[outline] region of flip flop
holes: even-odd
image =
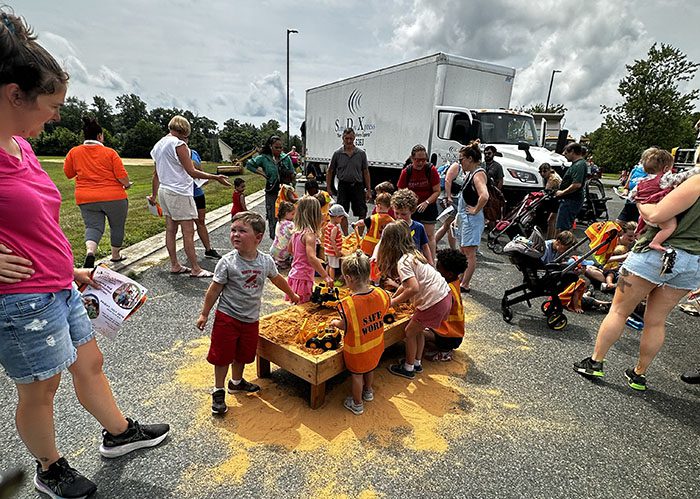
[[[197,274],[190,274],[191,279],[192,278],[204,278],[213,277],[213,273],[204,269],[203,269]]]
[[[182,266],[181,267],[179,271],[171,271],[170,274],[176,275],[190,273],[191,271],[190,267]]]
[[[688,304],[682,304],[678,306],[682,311],[692,316],[700,316],[700,312],[695,306]]]
[[[120,258],[116,259],[110,259],[111,262],[116,263],[121,262],[127,259],[127,257],[125,256],[121,256]]]
[[[460,287],[460,292],[463,293],[470,293],[470,288],[465,288],[461,286]]]

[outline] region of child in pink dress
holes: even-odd
[[[288,275],[288,281],[292,290],[299,295],[301,304],[309,301],[313,290],[314,282],[314,273],[317,272],[326,282],[329,287],[333,286],[333,281],[324,268],[322,262],[316,255],[316,245],[321,231],[322,219],[319,201],[315,197],[304,196],[297,203],[294,218],[294,229],[289,248],[293,258],[291,269]]]

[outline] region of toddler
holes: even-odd
[[[436,329],[448,316],[453,303],[449,285],[445,280],[427,261],[424,255],[416,249],[410,234],[408,224],[401,220],[389,224],[384,230],[378,250],[377,264],[382,275],[397,279],[399,285],[391,300],[391,307],[408,300],[415,306],[415,312],[406,326],[406,358],[389,367],[389,371],[395,375],[411,379],[423,371],[421,360],[425,344],[424,329],[429,328]]]
[[[344,406],[356,415],[362,415],[364,408],[363,401],[372,401],[374,397],[373,386],[373,372],[379,362],[384,350],[384,324],[383,319],[389,308],[390,298],[387,292],[380,288],[370,286],[369,281],[370,266],[368,257],[359,250],[342,260],[342,275],[352,294],[341,300],[338,307],[341,317],[332,321],[331,325],[345,331],[343,349],[343,357],[346,368],[351,372],[352,382],[352,394],[344,400]]]
[[[270,253],[279,269],[290,269],[292,258],[288,248],[293,230],[294,226],[293,219],[295,208],[291,202],[286,201],[282,201],[279,206],[278,211],[278,223],[275,229],[275,238],[270,249]]]
[[[212,282],[207,290],[201,312],[195,325],[201,330],[205,328],[211,309],[218,300],[207,361],[214,365],[215,385],[212,395],[212,414],[221,415],[227,412],[224,385],[230,364],[232,376],[228,384],[228,392],[232,394],[238,392],[257,392],[261,388],[256,384],[250,383],[243,378],[244,367],[255,360],[258,339],[260,310],[265,277],[286,294],[289,300],[295,303],[299,301],[299,297],[278,272],[272,257],[259,251],[258,247],[264,235],[266,223],[260,214],[245,211],[235,215],[231,224],[230,240],[234,249],[220,259],[216,266]]]
[[[435,353],[428,355],[429,359],[435,361],[451,361],[453,351],[461,345],[465,332],[464,310],[460,290],[460,275],[467,269],[467,256],[455,249],[444,249],[437,252],[436,270],[442,275],[449,284],[452,297],[452,305],[448,316],[438,327],[425,329],[423,333],[427,344],[434,348]]]
[[[338,286],[342,285],[342,281],[336,279],[340,274],[340,260],[342,253],[343,239],[341,230],[341,224],[343,219],[347,219],[347,213],[341,204],[335,204],[330,207],[329,214],[330,219],[323,229],[323,247],[328,265],[328,273],[331,279],[335,281],[334,285]]]
[[[300,296],[300,303],[309,302],[313,289],[314,281],[314,273],[317,272],[325,281],[328,287],[333,287],[333,281],[323,267],[323,262],[316,256],[316,244],[320,234],[322,220],[319,201],[315,197],[305,196],[298,201],[294,217],[294,227],[289,246],[289,250],[292,255],[292,262],[291,269],[288,275],[289,283],[292,290]]]
[[[245,192],[246,184],[244,178],[239,177],[234,180],[234,190],[232,196],[232,204],[231,215],[232,217],[241,212],[247,211],[247,210],[244,192]]]

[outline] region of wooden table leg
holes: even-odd
[[[325,387],[327,383],[323,382],[317,385],[311,384],[310,405],[312,409],[316,409],[320,407],[324,403],[325,399]]]
[[[256,362],[257,374],[258,378],[263,378],[269,376],[271,372],[270,361],[259,356],[256,357]]]

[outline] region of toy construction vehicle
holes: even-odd
[[[307,340],[305,344],[306,348],[317,349],[319,348],[325,351],[338,349],[342,338],[342,332],[337,328],[330,326],[322,327],[318,329],[315,335]]]
[[[392,324],[397,321],[395,320],[397,319],[396,314],[396,310],[392,307],[390,307],[387,312],[384,316],[382,321],[386,324]]]
[[[319,305],[332,306],[336,306],[339,299],[339,293],[338,288],[329,288],[323,283],[314,286],[312,293],[310,298],[311,302]]]

